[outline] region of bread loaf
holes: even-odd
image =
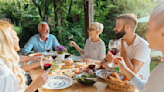
[[[68,58],[67,58],[63,60],[62,61],[63,64],[64,62],[66,67],[67,66],[73,65],[74,61],[72,59]]]

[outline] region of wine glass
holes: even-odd
[[[91,70],[92,74],[96,66],[94,62],[94,60],[91,62],[87,62],[88,68]]]
[[[110,40],[108,46],[109,51],[112,55],[112,57],[116,57],[115,56],[120,50],[120,45],[121,45],[119,40]],[[112,67],[114,71],[114,67],[115,68],[118,66],[114,65],[114,63],[109,63],[108,65],[111,69]]]
[[[108,46],[108,50],[109,48],[110,54],[111,52],[114,57],[120,50],[120,41],[116,40],[110,40]]]
[[[52,55],[52,58],[55,60],[57,56],[56,55]]]
[[[72,34],[68,36],[69,41],[73,41],[73,35]]]
[[[46,49],[47,53],[49,53],[51,49],[50,50],[50,46],[47,46]]]
[[[42,70],[43,68],[46,73],[51,66],[53,61],[53,60],[51,56],[49,55],[44,55],[43,57],[42,55],[40,62]]]

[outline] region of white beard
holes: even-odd
[[[42,35],[46,38],[48,38],[48,35],[50,34],[45,35],[47,34],[44,34]]]

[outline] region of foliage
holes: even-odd
[[[37,14],[35,10],[36,10],[36,9],[33,4],[25,4],[27,3],[26,0],[13,0],[15,1],[8,2],[0,1],[1,7],[0,6],[1,12],[2,14],[6,14],[8,19],[9,18],[10,18],[16,27],[16,25],[19,25],[21,28],[21,23],[24,19],[24,17],[27,17],[32,16]]]
[[[18,35],[20,39],[20,47],[23,47],[29,39],[30,37],[38,33],[38,25],[41,21],[41,19],[34,19],[34,21],[33,19],[31,23],[31,21],[27,21],[28,23],[27,24],[22,26],[21,30],[22,30],[20,34]]]
[[[67,49],[69,53],[76,55],[80,55],[79,54],[75,48],[71,46],[70,45],[68,38],[68,35],[73,34],[74,36],[73,40],[81,47],[84,48],[85,39],[84,36],[84,31],[81,26],[81,23],[80,22],[76,22],[78,23],[70,24],[69,25],[64,27],[60,26],[61,27],[57,26],[56,25],[56,29],[58,29],[58,30],[57,30],[52,34],[56,35],[57,38],[61,37],[59,38],[61,38],[60,43],[60,44],[64,45]],[[57,36],[56,32],[57,34],[59,29],[62,30],[62,32],[58,35]]]
[[[16,26],[14,26],[14,30],[16,31],[18,35],[21,33],[20,27]]]

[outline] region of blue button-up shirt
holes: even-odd
[[[45,52],[48,46],[49,47],[50,47],[51,52],[53,50],[51,49],[59,45],[60,45],[58,41],[54,35],[50,34],[49,33],[48,38],[45,43],[40,37],[40,34],[35,34],[35,35],[31,37],[24,47],[22,51],[22,54],[25,55],[26,55],[31,52],[32,48],[34,52],[39,52],[37,51],[44,52]]]

